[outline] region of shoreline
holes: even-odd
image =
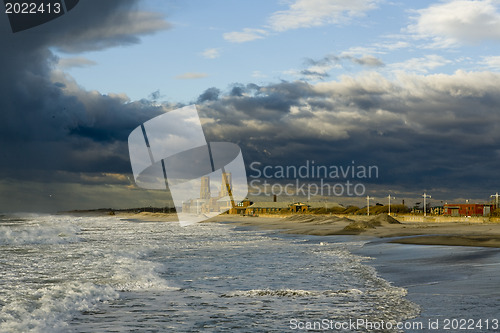
[[[385,214],[371,217],[302,214],[271,217],[257,217],[223,214],[200,223],[230,223],[238,226],[251,227],[266,230],[276,230],[283,233],[294,234],[324,236],[335,235],[352,235],[361,237],[378,238],[389,243],[424,245],[467,246],[500,248],[500,223],[490,222],[464,222],[460,221],[452,222],[412,222],[397,220]],[[116,213],[116,217],[133,221],[154,222],[176,222],[176,214],[150,213]]]

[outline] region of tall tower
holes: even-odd
[[[200,197],[200,199],[209,199],[211,198],[210,185],[210,179],[208,176],[204,176],[202,177],[201,178]]]
[[[231,173],[229,172],[223,172],[222,175],[222,182],[220,196],[221,197],[229,196],[229,192],[232,188],[232,180]]]

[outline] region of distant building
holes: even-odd
[[[242,201],[236,204],[235,207],[230,208],[228,213],[231,214],[238,214],[242,215],[246,213],[246,209],[251,205],[254,203],[247,198]]]
[[[494,205],[490,204],[472,204],[466,203],[468,204],[445,204],[443,207],[443,215],[448,216],[489,216]]]
[[[444,211],[444,207],[442,206],[435,206],[430,208],[430,213],[433,215],[443,215]]]
[[[200,192],[200,198],[188,200],[182,203],[182,211],[187,213],[198,214],[223,212],[234,208],[233,205],[231,196],[232,188],[232,180],[231,173],[225,171],[222,176],[221,190],[217,196],[212,196],[210,188],[210,178],[206,176],[201,177]]]
[[[306,212],[311,209],[315,209],[322,208],[328,209],[336,207],[343,207],[337,203],[327,202],[297,202],[293,203],[275,202],[257,202],[247,207],[246,214],[252,215],[255,214],[274,214],[286,212],[299,213]]]
[[[337,203],[331,202],[322,202],[316,201],[318,202],[297,202],[290,205],[290,210],[293,212],[306,212],[313,209],[328,209],[340,207],[344,207],[343,206]]]
[[[310,207],[309,205],[301,202],[297,202],[290,205],[290,210],[293,212],[306,212]]]
[[[204,176],[202,177],[201,178],[200,197],[200,199],[209,199],[211,198],[210,183],[210,179],[208,176]]]
[[[249,215],[262,214],[276,214],[287,211],[286,212],[290,211],[290,203],[278,202],[256,202],[246,208],[245,214]]]

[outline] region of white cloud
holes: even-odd
[[[208,59],[214,59],[220,57],[220,53],[218,48],[208,48],[210,49],[206,49],[202,52],[202,56]]]
[[[256,70],[254,71],[253,71],[251,76],[255,78],[267,78],[267,75],[263,74],[261,71],[257,70]]]
[[[224,33],[223,36],[224,39],[230,42],[239,43],[246,42],[258,39],[262,39],[269,33],[265,30],[261,29],[256,29],[246,28],[241,32],[234,32]]]
[[[418,58],[412,58],[402,62],[390,64],[389,68],[396,70],[400,70],[412,73],[428,73],[428,71],[447,64],[453,62],[439,55],[428,55]]]
[[[473,43],[477,43],[484,40],[500,40],[500,14],[496,5],[496,1],[488,0],[458,0],[437,4],[417,11],[418,15],[415,19],[416,23],[408,27],[408,31],[414,34],[419,38],[429,38],[433,40],[431,47],[450,47],[459,45],[465,43],[469,44]]]
[[[281,32],[293,29],[306,28],[331,24],[339,24],[347,22],[353,17],[362,16],[369,10],[374,9],[379,0],[293,0],[286,10],[278,11],[270,15],[267,26],[263,29],[256,29],[246,28],[241,32],[230,32],[223,35],[224,39],[233,42],[241,43],[264,38],[271,32]]]
[[[351,47],[346,51],[343,52],[339,55],[344,56],[350,56],[361,55],[377,53],[384,53],[377,50],[375,47],[365,47],[357,46],[355,47]]]
[[[485,65],[488,67],[495,70],[500,70],[500,56],[485,56],[481,58],[484,60],[479,63]]]
[[[356,16],[361,16],[367,11],[375,8],[376,1],[372,0],[297,0],[290,4],[287,10],[280,11],[273,13],[269,19],[269,24],[272,30],[277,31],[283,31],[300,28],[306,28],[325,25],[342,23]]]
[[[197,79],[204,78],[208,76],[209,75],[205,73],[193,72],[189,72],[185,73],[175,76],[175,79]]]
[[[387,43],[377,43],[373,45],[381,49],[391,51],[403,48],[407,48],[411,46],[411,44],[407,42],[403,41],[395,41],[397,42]]]

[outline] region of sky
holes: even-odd
[[[168,200],[168,193],[140,189],[134,184],[126,141],[131,131],[148,119],[189,104],[197,105],[208,141],[226,141],[240,145],[249,175],[251,162],[262,166],[298,166],[313,162],[325,166],[378,166],[378,177],[362,180],[368,194],[382,202],[389,193],[408,202],[421,201],[421,193],[430,193],[434,202],[484,201],[500,190],[498,175],[500,164],[500,0],[406,1],[370,0],[183,1],[133,0],[83,1],[62,17],[26,31],[11,33],[6,14],[0,15],[0,35],[3,50],[0,59],[0,211],[46,211],[108,207],[158,206]],[[366,199],[341,197],[330,200],[363,205]]]

